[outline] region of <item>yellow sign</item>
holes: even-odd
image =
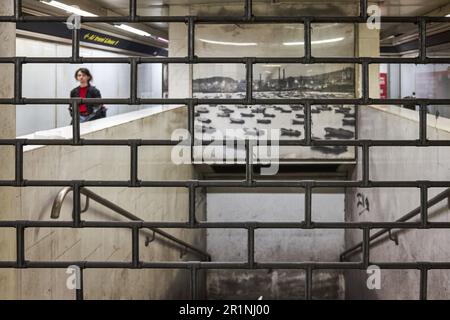
[[[112,46],[117,46],[119,42],[119,40],[114,40],[110,38],[97,35],[93,33],[88,33],[84,35],[83,39],[85,40],[92,41]]]

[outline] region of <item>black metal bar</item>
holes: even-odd
[[[140,144],[140,140],[133,140],[132,142],[131,140],[130,151],[130,164],[131,162],[130,169],[130,187],[138,187],[139,185],[138,172],[138,149]]]
[[[77,101],[73,101],[71,104],[72,114],[72,140],[73,145],[77,145],[81,144],[80,131],[80,114],[79,105]]]
[[[139,235],[140,227],[136,225],[134,225],[131,230],[132,230],[132,264],[134,268],[139,268],[140,263],[139,250]]]
[[[362,264],[366,270],[368,268],[370,261],[370,228],[366,227],[367,228],[363,228],[363,235],[362,254]]]
[[[305,300],[311,300],[312,298],[312,272],[313,274],[312,266],[307,266],[305,269]]]
[[[311,129],[312,131],[311,124],[311,104],[308,102],[307,101],[304,105],[304,110],[305,122],[304,126],[305,136],[305,143],[306,145],[310,145],[312,140],[312,136]]]
[[[421,104],[430,105],[450,105],[450,99],[445,98],[431,99],[420,98],[418,99],[369,99],[364,101],[360,98],[321,98],[319,99],[314,99],[314,104],[343,104],[366,105],[400,105],[413,103],[417,105]],[[196,104],[262,104],[266,105],[271,104],[284,104],[289,105],[311,103],[311,98],[273,99],[259,99],[253,98],[252,103],[247,103],[247,99],[196,99]],[[73,100],[78,98],[51,98],[47,99],[37,98],[23,98],[17,102],[14,98],[8,99],[0,99],[0,105],[21,104],[70,104]],[[135,104],[154,104],[171,105],[175,104],[184,105],[188,104],[191,98],[180,99],[176,98],[160,99],[162,98],[143,98],[138,100]],[[118,104],[127,105],[131,104],[129,99],[123,99],[119,98],[115,99],[85,98],[87,99],[80,99],[80,103],[105,104]]]
[[[22,17],[22,0],[14,0],[14,17],[15,21],[20,21]]]
[[[383,63],[388,64],[445,64],[450,63],[450,57],[426,57],[422,60],[420,57],[402,58],[386,56],[378,57],[330,57],[323,56],[314,58],[313,64],[361,64],[365,63],[372,64],[379,64]],[[195,57],[195,59],[189,59],[189,57],[169,57],[147,56],[145,57],[139,57],[140,63],[161,63],[182,64],[191,63],[214,64],[244,64],[248,61],[249,57]],[[253,62],[259,64],[265,63],[304,64],[309,64],[313,62],[305,58],[307,57],[252,57]],[[23,62],[29,64],[44,64],[67,63],[73,63],[73,57],[17,57],[18,58],[24,58]],[[112,64],[126,64],[130,63],[130,58],[126,57],[80,57],[78,63],[92,63],[101,64],[105,63]],[[0,63],[15,63],[16,57],[0,57]]]
[[[73,196],[73,210],[72,214],[73,222],[73,227],[80,227],[81,225],[81,197],[80,193],[81,183],[79,182],[74,182],[72,186]]]
[[[286,229],[307,229],[304,223],[296,221],[290,222],[257,222],[253,223],[233,222],[198,222],[194,228],[220,228],[224,229],[229,228],[235,229],[237,228],[248,229],[248,226],[251,225],[260,229],[266,228],[271,229],[277,228]],[[144,228],[190,228],[189,223],[181,222],[152,222],[137,220],[132,221],[127,221],[122,222],[116,221],[83,221],[82,228],[131,228],[136,225],[136,221]],[[68,228],[73,227],[73,222],[67,221],[34,221],[23,220],[19,221],[0,221],[0,227],[5,228],[15,228],[21,225],[31,228]],[[312,227],[318,229],[359,229],[368,227],[368,222],[315,222]],[[406,229],[421,228],[420,222],[369,222],[370,228]],[[437,228],[450,228],[450,222],[429,222],[430,229]],[[188,247],[188,244],[182,245]]]
[[[251,140],[247,139],[245,141],[245,146],[246,156],[245,160],[246,166],[246,184],[247,186],[251,186],[254,182],[253,177],[253,143]]]
[[[22,225],[20,225],[16,227],[16,259],[17,267],[22,269],[25,265],[25,227]]]
[[[370,169],[370,163],[369,146],[368,144],[364,144],[362,147],[362,180],[363,184],[367,186],[368,185],[370,184],[370,172],[369,167]]]
[[[369,63],[365,62],[363,62],[362,65],[362,100],[368,104],[369,104],[370,99],[369,82]]]
[[[196,59],[195,52],[195,29],[196,17],[192,16],[188,16],[190,17],[187,17],[188,29],[188,60],[191,62],[195,60]]]
[[[21,102],[22,98],[22,78],[23,58],[21,57],[17,57],[15,61],[14,68],[15,73],[14,78],[14,98],[13,98],[11,103],[9,104],[18,104]]]
[[[312,47],[311,38],[311,21],[310,19],[306,19],[304,22],[304,53],[305,63],[310,63],[311,61],[312,56],[311,53],[312,50],[311,45]]]
[[[24,142],[23,138],[22,140],[17,139],[16,141],[15,148],[15,179],[14,186],[23,186],[25,182],[23,178],[23,150]]]
[[[140,58],[133,57],[130,61],[130,103],[133,104],[140,104],[139,100],[137,96],[137,92],[138,72],[138,59]]]
[[[250,268],[254,268],[255,264],[254,258],[255,252],[254,253],[255,248],[254,237],[254,230],[255,230],[253,226],[249,226],[248,229],[248,265]]]
[[[79,267],[79,272],[77,275],[77,285],[79,284],[80,285],[79,289],[78,286],[76,289],[76,300],[84,300],[84,269],[81,267]]]
[[[420,104],[419,107],[420,107],[419,112],[419,139],[421,143],[422,144],[426,144],[427,140],[427,105],[423,104]]]
[[[254,60],[249,58],[246,62],[246,96],[245,101],[246,99],[246,104],[252,104],[253,102],[253,66]]]
[[[133,22],[137,20],[137,0],[129,0],[129,11],[130,21]]]
[[[420,267],[420,300],[427,300],[428,278],[428,270],[426,267],[422,267],[421,269]]]
[[[383,63],[388,64],[445,64],[450,63],[450,57],[426,57],[422,59],[420,57],[402,58],[388,56],[374,57],[330,57],[323,56],[319,57],[314,57],[313,63],[317,64],[361,64],[365,63],[372,64],[379,64]],[[182,64],[191,63],[214,64],[244,64],[248,61],[249,57],[195,57],[195,61],[186,57],[170,57],[147,56],[143,57],[139,57],[140,63],[161,63]],[[10,64],[15,63],[16,59],[23,58],[23,62],[29,64],[44,64],[67,63],[73,63],[72,57],[0,57],[0,63],[6,63]],[[304,57],[252,57],[253,62],[257,64],[267,63],[304,64],[312,63]],[[79,63],[92,63],[101,64],[105,63],[112,64],[126,64],[130,63],[130,57],[79,57]]]
[[[190,292],[191,300],[197,300],[198,298],[198,269],[196,264],[192,264],[190,268]]]
[[[421,223],[423,228],[427,228],[428,222],[428,186],[424,185],[420,187],[420,207]]]
[[[72,58],[72,63],[81,63],[80,54],[80,28],[77,27],[79,26],[73,26],[72,33],[72,53],[71,60]]]
[[[267,145],[292,146],[342,146],[377,147],[386,146],[409,147],[413,146],[418,147],[446,147],[450,146],[450,140],[428,140],[423,143],[419,140],[368,140],[364,139],[354,140],[319,140],[311,139],[310,144],[303,140],[281,140],[277,141],[267,140]],[[99,146],[131,146],[133,139],[82,139],[82,145]],[[78,145],[81,143],[73,143],[72,139],[23,139],[23,145],[59,145],[63,146]],[[184,142],[184,140],[150,139],[138,140],[141,146],[173,146]],[[15,145],[17,140],[15,139],[0,139],[0,145]],[[223,145],[232,144],[236,140],[214,140],[214,145]],[[198,144],[209,145],[213,141],[203,140]],[[326,162],[326,158],[322,161]],[[342,162],[346,162],[344,159]]]
[[[196,194],[195,196],[196,191],[196,187],[194,185],[190,185],[188,189],[189,191],[189,223],[190,227],[194,227],[195,226],[197,222],[196,215]]]
[[[245,0],[245,4],[244,11],[245,11],[244,15],[244,19],[247,21],[251,21],[253,18],[253,13],[252,0]]]
[[[367,11],[368,7],[368,0],[360,0],[360,16],[363,20],[367,20],[368,15]]]
[[[311,212],[312,206],[312,187],[309,185],[308,184],[305,188],[305,218],[304,216],[305,222],[305,227],[307,228],[311,228],[312,226],[312,216]]]
[[[419,20],[418,26],[419,38],[419,53],[418,57],[421,62],[426,61],[427,50],[426,46],[426,42],[427,34],[426,36],[427,30],[427,22],[424,17],[420,17]]]
[[[252,20],[248,20],[244,17],[232,16],[219,16],[198,16],[196,19],[198,24],[238,24],[289,23],[303,23],[306,19],[310,19],[314,23],[365,23],[367,19],[360,16],[303,16],[299,15],[293,16],[253,16]],[[181,23],[186,21],[186,16],[140,16],[136,17],[135,21],[131,21],[130,16],[105,16],[89,17],[81,16],[81,22],[88,23],[101,23],[154,22]],[[23,16],[19,21],[13,16],[0,16],[0,22],[66,22],[67,16]],[[381,23],[417,23],[418,16],[386,16],[380,16]],[[450,21],[450,17],[440,16],[420,16],[420,18],[425,18],[429,23],[438,22],[446,23]]]

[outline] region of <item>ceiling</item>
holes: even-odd
[[[382,15],[397,16],[434,15],[444,15],[450,13],[450,0],[381,0],[372,3],[378,4],[381,8]],[[225,2],[222,0],[137,0],[138,12],[139,15],[153,15],[157,16],[170,14],[168,9],[170,5],[198,5],[202,8],[207,5],[221,5]],[[81,8],[92,12],[93,9],[99,15],[128,15],[129,0],[57,0],[72,5],[77,5]],[[304,6],[320,6],[325,7],[330,4],[330,8],[352,8],[353,11],[359,2],[359,0],[335,0],[326,2],[314,0],[253,0],[253,5],[262,5],[269,8],[272,6],[276,8],[298,4]],[[403,24],[386,24],[382,25],[381,38],[385,39],[393,35],[397,35],[407,33],[411,31],[411,25]],[[167,31],[168,27],[166,23],[148,23],[144,24],[140,24],[139,28],[161,37],[167,38]],[[24,6],[30,8],[55,15],[60,15],[63,13],[57,10],[50,13],[52,7],[39,3],[39,0],[23,0]],[[243,0],[228,0],[225,4],[243,5]],[[142,37],[131,35],[125,32],[123,35],[143,41]],[[120,34],[120,30],[115,27],[113,31]],[[105,25],[103,26],[108,29],[111,26]],[[324,12],[329,13],[323,9],[319,12]],[[158,46],[165,46],[163,43]]]

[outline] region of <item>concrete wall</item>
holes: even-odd
[[[90,69],[94,79],[92,83],[100,90],[103,98],[128,98],[130,94],[129,90],[130,80],[130,69],[128,64],[85,64],[81,65],[67,64],[25,64],[23,68],[23,96],[27,98],[69,98],[70,90],[78,85],[74,77],[75,70],[81,66]],[[71,118],[66,105],[22,105],[17,107],[17,135],[23,135],[37,131],[70,125]],[[71,55],[71,46],[54,42],[23,38],[17,38],[17,56],[40,57],[66,57]],[[138,96],[144,98],[162,98],[162,64],[140,64],[138,70]],[[126,55],[96,49],[80,47],[80,55],[84,57],[122,57]],[[130,105],[107,105],[109,116],[147,108],[152,106],[146,105],[134,106]]]
[[[302,220],[304,216],[304,193],[299,189],[268,190],[259,189],[253,193],[246,190],[213,189],[207,191],[207,216],[209,222],[216,221],[228,222],[237,221],[289,222]],[[265,299],[303,299],[305,291],[305,275],[303,271],[290,270],[209,270],[207,280],[208,299],[257,299],[260,295]],[[337,261],[344,247],[344,230],[328,230],[260,229],[255,231],[255,262],[300,261]],[[207,235],[207,248],[214,261],[222,261],[245,262],[247,258],[247,232],[242,229],[209,229]],[[344,213],[344,190],[325,189],[312,194],[312,216],[314,221],[343,221]],[[344,295],[344,282],[342,274],[338,271],[320,271],[313,274],[313,298],[342,299]]]
[[[370,164],[370,179],[375,181],[380,180],[449,180],[448,160],[450,152],[448,147],[375,147],[371,149]],[[346,195],[346,221],[393,221],[412,210],[420,206],[420,193],[418,188],[348,188]],[[450,235],[446,229],[420,230],[413,229],[396,233],[399,242],[398,246],[392,241],[387,240],[371,248],[370,259],[374,263],[379,262],[450,261],[448,246]],[[360,134],[362,139],[418,139],[418,112],[393,106],[374,106],[362,109],[359,115]],[[419,295],[419,270],[381,270],[381,290],[368,290],[366,286],[367,274],[363,271],[346,271],[346,294],[348,299],[417,299]],[[450,272],[443,270],[433,270],[429,272],[428,295],[429,299],[449,299],[448,285],[450,281]],[[428,139],[450,140],[450,120],[441,117],[436,119],[435,115],[428,115]],[[450,213],[447,201],[445,200],[429,209],[429,221],[449,221]],[[346,235],[346,247],[350,247],[363,239],[360,231],[347,230]],[[352,179],[361,179],[361,158],[353,174]],[[445,188],[430,188],[428,196],[429,200]],[[360,255],[356,255],[351,258],[356,261],[360,259]],[[366,203],[365,198],[368,204],[363,206],[357,202]]]
[[[15,55],[15,24],[11,23],[0,23],[0,57],[9,57]],[[15,138],[15,106],[11,105],[0,105],[1,110],[0,123],[0,138],[5,139]],[[14,69],[12,65],[4,64],[0,64],[0,98],[11,98],[14,94]],[[2,146],[0,146],[0,179],[13,179],[14,173],[14,148]],[[0,260],[5,260],[15,254],[15,236],[11,229],[0,229]],[[0,298],[7,296],[14,296],[16,293],[15,280],[16,282],[16,273],[12,270],[4,269],[0,269]],[[12,188],[4,188],[0,193],[0,219],[4,219],[14,208],[13,202],[17,195],[19,190]],[[13,1],[0,1],[0,15],[13,15]]]
[[[120,147],[95,147],[48,146],[37,148],[29,148],[24,155],[24,179],[79,179],[128,180],[129,171],[129,149]],[[77,261],[131,261],[131,235],[129,230],[115,229],[59,229],[40,228],[26,230],[26,260]],[[189,298],[189,272],[184,270],[157,270],[87,269],[85,273],[85,299],[158,299]],[[188,221],[188,191],[183,188],[115,188],[90,188],[90,189],[143,219],[150,221]],[[83,134],[84,138],[103,138],[114,139],[151,137],[156,138],[169,138],[173,129],[185,127],[186,112],[185,108],[175,108],[106,128]],[[25,269],[12,271],[17,277],[16,285],[17,293],[0,288],[0,295],[9,298],[27,299],[31,298],[46,299],[73,299],[74,292],[67,289],[65,269]],[[173,165],[170,159],[171,147],[146,147],[139,150],[139,178],[149,180],[193,179],[195,175],[192,165]],[[18,189],[19,193],[12,203],[14,209],[4,214],[1,219],[50,220],[50,211],[53,200],[60,188],[27,187]],[[158,238],[146,248],[144,236],[152,234],[141,232],[140,247],[142,261],[179,261],[181,250]],[[123,220],[115,213],[91,201],[90,209],[81,217],[86,220]],[[196,246],[205,247],[205,231],[176,229],[166,231]],[[81,124],[82,130],[95,125],[101,127],[103,123],[133,114],[129,113],[88,123]],[[64,204],[60,220],[71,220],[71,195]],[[197,209],[199,219],[205,219],[204,201],[200,194]],[[189,254],[183,256],[182,260],[199,260],[197,256]]]

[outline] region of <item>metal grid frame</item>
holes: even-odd
[[[0,261],[0,268],[65,268],[71,265],[79,266],[83,284],[83,270],[90,268],[128,268],[133,269],[154,268],[185,269],[190,271],[190,292],[192,300],[198,298],[198,272],[202,269],[303,269],[306,274],[305,287],[305,299],[312,299],[312,272],[319,269],[365,269],[373,263],[383,269],[411,269],[420,271],[420,299],[427,299],[427,277],[429,269],[450,269],[450,261],[440,262],[419,261],[413,262],[379,262],[370,260],[370,233],[372,229],[450,228],[450,222],[429,222],[427,214],[428,187],[450,187],[450,181],[371,181],[369,174],[369,157],[370,147],[381,146],[450,146],[450,140],[428,140],[426,130],[426,107],[430,104],[441,105],[450,104],[450,99],[373,99],[369,97],[369,65],[381,63],[419,64],[450,63],[450,58],[432,58],[426,56],[426,23],[437,22],[450,23],[450,17],[410,16],[381,16],[381,22],[417,23],[419,30],[419,54],[417,58],[353,57],[346,58],[328,57],[313,57],[311,53],[311,23],[365,23],[368,18],[367,10],[368,0],[360,0],[360,11],[358,16],[337,16],[333,17],[305,16],[288,17],[278,16],[254,16],[252,12],[252,0],[245,0],[244,16],[240,17],[180,16],[137,16],[137,0],[129,0],[129,16],[80,17],[82,22],[179,22],[187,24],[188,53],[186,57],[175,58],[167,57],[87,58],[79,56],[80,43],[79,30],[73,29],[71,57],[59,58],[0,57],[0,64],[14,64],[14,98],[0,100],[0,105],[41,104],[71,104],[74,110],[73,133],[72,139],[51,140],[47,139],[0,139],[0,145],[15,146],[15,180],[0,180],[0,186],[26,187],[31,186],[71,186],[73,190],[73,221],[0,221],[0,228],[14,228],[16,233],[16,261]],[[245,180],[198,180],[146,181],[138,179],[138,149],[142,146],[172,146],[182,141],[150,139],[99,140],[80,138],[79,103],[132,104],[182,104],[188,106],[188,127],[191,133],[191,146],[193,142],[194,107],[199,104],[302,104],[305,111],[305,138],[297,141],[283,140],[276,143],[281,146],[331,146],[342,145],[362,148],[362,179],[358,181],[273,180],[259,180],[254,178],[253,163],[250,154],[252,143],[246,139]],[[326,63],[349,63],[361,65],[362,97],[353,99],[256,99],[252,97],[253,67],[254,63],[299,63],[303,64]],[[413,102],[420,106],[419,137],[414,140],[373,140],[367,139],[318,141],[311,138],[311,104],[353,104],[357,106],[375,104],[400,104]],[[246,97],[242,99],[142,99],[137,96],[137,70],[140,63],[181,63],[186,64],[209,63],[240,63],[246,66]],[[130,65],[130,99],[30,99],[22,97],[22,66],[27,63],[126,63]],[[313,188],[322,187],[415,187],[420,189],[420,222],[313,222],[311,214],[311,197]],[[195,190],[201,187],[303,187],[305,194],[305,209],[303,218],[299,212],[299,222],[200,222],[196,220],[195,207]],[[187,222],[152,222],[144,221],[122,222],[94,222],[81,220],[80,188],[87,186],[112,187],[183,187],[189,190],[189,210]],[[195,25],[208,23],[302,23],[304,27],[304,56],[297,58],[260,58],[250,57],[228,58],[223,57],[203,58],[195,56]],[[92,145],[129,146],[131,158],[130,180],[126,181],[78,180],[24,180],[23,175],[23,145],[68,145],[73,146]],[[247,262],[238,263],[201,261],[162,262],[144,262],[139,260],[139,231],[143,228],[235,228],[248,230]],[[25,229],[34,227],[93,228],[127,228],[132,230],[132,258],[130,262],[52,261],[28,261],[25,256]],[[362,261],[352,262],[283,262],[261,263],[255,261],[255,230],[264,228],[338,229],[360,229],[362,233]],[[10,16],[0,16],[0,22],[64,22],[68,18],[63,16],[24,16],[21,11],[22,0],[14,0],[14,14]],[[76,299],[83,299],[83,286],[76,290]]]

